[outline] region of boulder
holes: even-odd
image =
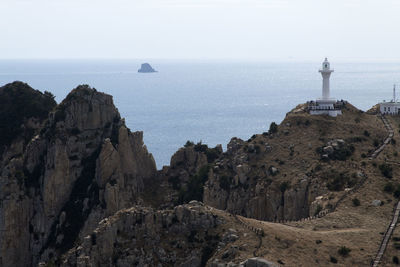
[[[380,200],[376,200],[378,199],[374,200],[373,200],[371,204],[373,204],[371,205],[378,207],[376,206],[381,206],[382,205],[382,201]]]

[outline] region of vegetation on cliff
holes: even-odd
[[[56,103],[52,94],[46,91],[43,93],[30,87],[28,84],[20,82],[14,82],[1,87],[0,88],[0,152],[2,152],[5,146],[9,145],[14,139],[23,134],[25,139],[28,140],[32,137],[33,131],[25,122],[30,118],[34,118],[41,121],[47,118],[48,114],[56,105]]]

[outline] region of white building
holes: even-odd
[[[325,60],[322,64],[322,69],[319,70],[323,78],[322,97],[318,99],[314,102],[314,101],[309,102],[308,109],[309,107],[310,114],[315,115],[327,115],[335,117],[342,114],[339,104],[335,99],[330,97],[330,88],[329,81],[331,73],[335,71],[330,68],[330,64],[326,57]],[[343,102],[340,103],[343,104]]]
[[[380,113],[383,114],[394,115],[398,115],[400,112],[400,102],[397,102],[396,95],[396,89],[394,84],[393,91],[393,98],[392,100],[388,102],[384,101],[380,103],[379,102],[380,109]]]

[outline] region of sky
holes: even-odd
[[[91,58],[138,59],[200,59],[262,60],[319,60],[325,56],[339,60],[400,60],[400,0],[395,0],[0,0],[0,59],[68,59]]]

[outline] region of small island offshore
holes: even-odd
[[[157,71],[153,69],[149,63],[144,63],[140,66],[142,67],[137,71],[140,73],[152,73],[157,72]]]
[[[256,133],[247,140],[233,137],[224,151],[221,144],[213,148],[200,142],[187,141],[171,158],[170,165],[158,171],[154,160],[143,141],[143,132],[131,132],[115,106],[111,96],[85,85],[74,88],[61,103],[56,103],[51,92],[41,92],[22,82],[13,82],[0,88],[0,266],[209,266],[213,267],[338,266],[394,266],[399,263],[400,229],[395,227],[399,216],[400,180],[400,148],[396,141],[400,139],[400,117],[392,110],[400,108],[394,92],[392,101],[379,104],[365,112],[342,100],[338,102],[330,96],[329,78],[333,71],[326,59],[320,71],[323,77],[322,98],[299,105],[290,111],[280,124],[273,123],[262,133]]]

